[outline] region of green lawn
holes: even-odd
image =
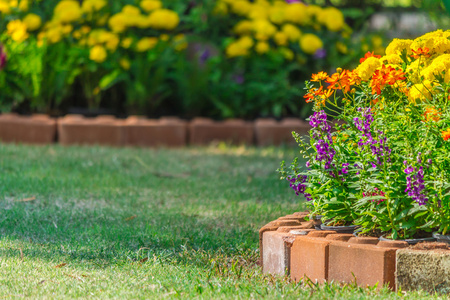
[[[386,290],[360,289],[353,286],[321,286],[295,284],[286,279],[263,275],[256,263],[258,259],[258,229],[268,222],[281,216],[302,210],[301,199],[291,192],[286,182],[279,181],[275,171],[282,159],[290,160],[296,155],[293,149],[271,148],[263,149],[219,146],[206,148],[190,148],[179,150],[124,149],[92,147],[27,146],[0,144],[0,298],[90,298],[94,299],[117,298],[161,298],[166,297],[197,298],[254,298],[373,299],[396,298],[423,299],[426,293],[409,293],[405,296],[399,296]]]

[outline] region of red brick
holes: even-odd
[[[312,231],[306,236],[299,236],[295,238],[291,250],[291,279],[297,282],[305,278],[308,278],[314,282],[322,283],[328,279],[328,259],[329,245],[333,242],[324,238],[331,234],[337,234],[333,231]]]
[[[16,114],[2,114],[0,117],[0,140],[3,142],[12,142],[30,144],[47,144],[54,143],[56,134],[56,120],[45,115],[20,116]]]
[[[396,251],[401,247],[407,247],[407,242],[392,242],[382,243],[378,246],[378,239],[369,237],[359,237],[357,238],[352,238],[347,242],[335,242],[330,244],[329,249],[329,280],[345,283],[352,283],[356,282],[359,286],[373,286],[377,284],[379,289],[386,284],[393,290],[395,287],[395,277]]]
[[[302,120],[293,118],[287,118],[278,123],[273,119],[257,119],[254,124],[255,130],[256,143],[258,146],[279,145],[284,144],[291,145],[295,145],[296,141],[292,135],[292,130],[302,135],[306,134],[311,127],[308,123]]]
[[[58,126],[59,140],[62,145],[70,145],[74,144],[85,145],[99,145],[120,146],[124,145],[125,138],[124,127],[124,121],[115,118],[111,116],[100,116],[96,118],[87,118],[77,115],[69,115],[58,120]]]
[[[129,117],[125,122],[124,127],[126,139],[125,145],[135,146],[154,147],[154,146],[177,147],[185,146],[187,141],[187,123],[177,118],[162,118],[158,120],[135,117]]]
[[[242,120],[238,120],[214,121],[210,119],[202,118],[197,118],[192,120],[189,126],[189,140],[191,145],[206,145],[214,141],[222,141],[233,144],[245,144],[249,145],[253,144],[253,126],[251,122],[247,122]]]

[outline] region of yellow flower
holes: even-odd
[[[109,35],[108,33],[108,38],[105,44],[106,48],[109,50],[114,52],[117,48],[119,44],[120,41],[118,35],[111,33]]]
[[[282,46],[286,46],[288,43],[288,36],[283,32],[277,32],[274,36],[275,43],[278,45]]]
[[[141,13],[140,9],[137,7],[130,5],[125,5],[122,9],[122,13],[129,16],[139,16]]]
[[[429,80],[430,81],[434,81],[440,79],[441,77],[444,81],[446,83],[450,82],[450,54],[443,54],[434,59],[430,65],[424,69],[421,73],[425,79]]]
[[[314,5],[308,5],[306,8],[306,12],[309,17],[312,18],[314,18],[312,17],[318,18],[322,12],[322,8],[320,6]]]
[[[169,40],[170,38],[170,36],[166,34],[161,34],[159,38],[160,40],[165,42]]]
[[[438,31],[431,32],[424,35],[415,39],[410,46],[410,50],[416,50],[419,48],[428,48],[430,54],[440,54],[445,53],[450,51],[450,31],[436,30]]]
[[[266,20],[262,19],[258,20],[255,20],[253,24],[253,30],[255,33],[255,38],[259,40],[267,40],[271,37],[276,33],[277,29],[273,24]]]
[[[380,62],[381,61],[385,64],[392,64],[400,66],[403,64],[403,61],[399,54],[391,54],[389,55],[387,55],[380,58]]]
[[[267,19],[268,17],[268,10],[265,6],[257,5],[255,4],[250,12],[249,11],[248,17],[251,19]]]
[[[41,25],[42,23],[40,16],[31,13],[29,14],[28,14],[24,17],[23,22],[26,26],[29,31],[34,31],[38,29]]]
[[[406,50],[409,56],[412,52],[410,48],[411,45],[413,41],[408,39],[392,39],[394,40],[390,43],[386,49],[386,55],[397,54],[397,55],[401,55],[404,50]]]
[[[336,47],[339,52],[343,54],[347,54],[348,53],[348,49],[346,45],[343,43],[339,41],[337,42],[336,43]]]
[[[54,19],[63,22],[73,22],[81,18],[82,14],[82,11],[79,2],[74,0],[61,0],[56,6],[54,10]]]
[[[275,6],[270,10],[269,15],[269,19],[272,23],[277,24],[281,24],[285,22],[285,6]]]
[[[108,22],[108,24],[112,31],[117,33],[121,33],[125,31],[127,27],[128,23],[127,16],[121,13],[119,13],[112,16],[111,17]]]
[[[260,42],[257,43],[255,47],[255,50],[258,54],[262,54],[267,53],[270,49],[269,43],[260,41]]]
[[[246,15],[250,12],[252,8],[252,4],[245,0],[235,0],[230,3],[232,12],[242,16]]]
[[[67,35],[71,33],[73,29],[73,26],[69,24],[62,26],[62,30],[61,30],[63,34]]]
[[[92,13],[100,10],[107,5],[107,1],[103,0],[84,0],[81,7],[82,11],[86,13]]]
[[[253,46],[254,42],[252,38],[248,36],[244,36],[242,37],[236,41],[228,45],[226,49],[226,53],[228,57],[245,56],[249,54],[249,49]]]
[[[97,45],[90,49],[90,53],[89,57],[91,61],[92,60],[98,63],[101,63],[105,61],[107,57],[107,53],[105,48],[103,46]]]
[[[286,34],[291,42],[295,42],[299,41],[300,37],[301,37],[302,33],[297,27],[291,24],[286,24],[282,26],[282,32]]]
[[[425,80],[421,83],[419,83],[414,85],[410,88],[408,98],[411,102],[416,103],[417,100],[430,100],[432,96],[431,91],[432,93],[432,84],[429,80]]]
[[[129,70],[131,66],[131,64],[129,60],[125,58],[121,58],[119,61],[120,66],[125,70]]]
[[[124,38],[121,42],[121,44],[120,44],[122,48],[128,49],[131,45],[133,43],[133,39],[131,37],[128,37]]]
[[[144,11],[149,12],[154,10],[159,9],[163,6],[162,5],[161,1],[155,0],[144,0],[140,2],[140,6]]]
[[[7,31],[8,35],[10,35],[12,39],[13,40],[20,43],[21,42],[25,41],[29,36],[26,25],[20,20],[12,20],[14,21],[10,21],[7,25]]]
[[[228,12],[228,7],[226,3],[221,1],[218,1],[215,6],[213,10],[213,14],[216,15],[226,15]]]
[[[173,40],[175,45],[175,49],[178,51],[181,51],[187,48],[188,44],[187,42],[184,34],[179,34],[175,36]]]
[[[179,17],[177,13],[173,11],[166,9],[157,9],[159,10],[155,10],[150,14],[149,18],[151,26],[152,27],[156,29],[160,29],[171,30],[177,27],[179,23]]]
[[[58,43],[62,38],[62,30],[61,26],[55,26],[57,27],[53,27],[47,31],[46,35],[48,42],[53,43]]]
[[[302,25],[307,24],[309,21],[309,17],[307,12],[306,7],[303,3],[293,3],[289,5],[288,5],[285,11],[285,17],[286,21]]]
[[[158,41],[159,40],[155,37],[144,37],[139,40],[136,45],[136,51],[140,52],[144,52],[149,50],[153,48],[157,45]]]
[[[293,60],[294,56],[294,55],[293,51],[288,48],[282,47],[280,48],[279,49],[280,53],[284,56],[285,59],[289,60]]]
[[[237,34],[240,35],[247,35],[251,33],[253,29],[253,22],[252,22],[248,20],[245,20],[238,22],[234,27],[233,31]]]
[[[371,77],[377,68],[381,66],[382,65],[381,61],[377,58],[372,56],[368,58],[355,69],[356,72],[360,78],[364,81],[368,81]]]
[[[317,36],[313,34],[309,33],[308,34],[304,34],[300,39],[300,47],[302,51],[308,54],[313,54],[318,50],[322,48],[323,48],[323,43],[321,39]]]
[[[29,1],[27,0],[21,0],[19,3],[18,7],[20,11],[24,11],[22,12],[28,11],[29,7]]]
[[[333,31],[339,31],[344,28],[345,22],[344,17],[341,11],[333,7],[327,7],[320,12],[317,18],[318,19],[320,23],[324,24],[327,28],[328,30]]]
[[[7,15],[11,13],[11,8],[8,2],[7,2],[3,0],[4,1],[0,1],[0,13],[5,14]]]

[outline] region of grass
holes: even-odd
[[[190,148],[179,150],[121,149],[93,147],[29,146],[0,144],[0,298],[90,298],[94,299],[123,298],[245,298],[374,299],[394,298],[421,299],[427,294],[421,292],[396,295],[388,290],[362,289],[349,284],[345,286],[292,283],[288,279],[262,274],[256,263],[258,259],[258,229],[271,220],[303,209],[301,202],[278,177],[275,171],[282,159],[290,160],[296,155],[293,149],[226,147]]]

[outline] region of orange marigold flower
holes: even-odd
[[[375,55],[374,52],[372,52],[368,51],[363,58],[360,59],[360,63],[363,63],[366,59],[370,57],[381,58],[381,55]]]
[[[320,72],[316,74],[312,74],[312,76],[311,81],[316,82],[327,79],[328,78],[328,74],[326,72],[320,71]]]
[[[343,71],[339,73],[335,73],[330,77],[326,78],[326,82],[329,83],[328,89],[332,89],[336,90],[338,89],[342,89],[346,92],[349,92],[351,88],[351,81],[352,77],[348,75],[350,74],[348,73],[352,73],[347,70],[343,70]]]
[[[413,57],[415,59],[417,59],[422,56],[426,57],[427,58],[431,56],[429,53],[429,48],[423,47],[425,48],[419,48],[416,50],[412,50],[413,54],[410,56]]]
[[[445,130],[447,131],[442,131],[441,134],[443,139],[446,141],[449,139],[450,139],[450,129]]]
[[[333,94],[333,90],[324,90],[322,85],[317,89],[310,89],[308,93],[304,96],[306,102],[309,103],[313,101],[321,105],[325,105],[325,101]]]
[[[438,120],[439,122],[440,118],[441,112],[440,112],[433,106],[426,108],[424,114],[423,114],[425,118],[426,122],[433,121],[437,122]]]

